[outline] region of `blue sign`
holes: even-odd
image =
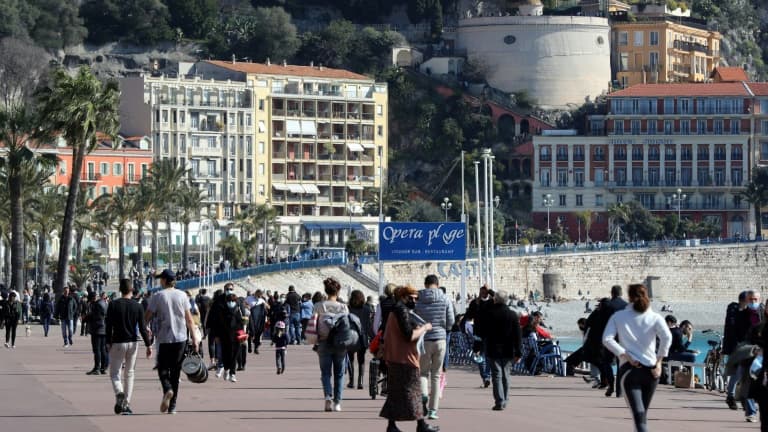
[[[379,224],[379,259],[383,261],[462,261],[466,259],[467,236],[467,229],[466,224],[460,222],[444,223],[396,223],[384,222]]]

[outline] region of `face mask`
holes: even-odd
[[[225,295],[229,295],[233,293],[234,292],[230,290],[226,290],[225,293]]]
[[[236,307],[236,302],[232,301],[229,301],[227,304],[230,309],[232,309]]]
[[[748,304],[748,307],[753,310],[758,310],[760,306],[760,303],[758,302],[753,302]]]
[[[411,299],[409,299],[409,300],[405,302],[405,306],[410,309],[414,309],[415,307],[415,300]]]

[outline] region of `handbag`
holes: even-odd
[[[317,325],[318,315],[314,313],[307,323],[307,327],[305,331],[305,338],[307,343],[311,345],[317,344],[318,335],[317,334]]]
[[[235,333],[236,338],[239,343],[242,343],[247,341],[248,337],[247,333],[242,329],[238,329]]]
[[[690,369],[682,368],[674,374],[674,387],[679,388],[694,388],[695,380],[694,382],[694,377]]]
[[[378,352],[380,348],[381,344],[383,340],[383,331],[379,330],[371,341],[369,345],[369,349],[370,353],[376,355]]]

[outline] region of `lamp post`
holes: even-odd
[[[441,206],[445,214],[445,220],[447,223],[448,219],[448,212],[452,207],[452,201],[451,203],[448,197],[444,197]]]
[[[681,208],[682,202],[687,199],[687,195],[683,194],[681,189],[679,187],[672,196],[667,199],[668,204],[672,204],[676,205],[678,216],[677,225],[679,229],[681,217]]]
[[[547,235],[551,235],[550,218],[550,209],[554,203],[554,201],[551,194],[546,194],[543,201],[543,206],[546,207],[547,211]]]
[[[484,267],[481,229],[482,222],[481,201],[479,183],[479,161],[474,161],[475,173],[475,184],[476,200],[477,204],[476,208],[477,214],[476,230],[477,240],[478,260],[479,268],[479,284],[483,285],[485,281],[484,274],[485,276]]]

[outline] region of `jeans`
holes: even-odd
[[[510,369],[514,359],[508,358],[487,358],[486,360],[490,365],[492,377],[493,393],[495,405],[505,407],[508,401],[508,397],[510,376]]]
[[[11,346],[15,346],[15,342],[17,330],[17,326],[18,324],[19,323],[16,322],[12,323],[6,323],[5,334],[5,338],[6,344],[10,344]]]
[[[157,357],[158,365],[158,375],[162,388],[163,394],[169,390],[173,390],[173,396],[170,402],[170,407],[175,408],[178,395],[178,389],[182,363],[186,346],[186,342],[179,342],[175,343],[162,343],[158,344],[158,353]]]
[[[733,397],[734,395],[736,385],[741,379],[744,374],[749,372],[744,366],[740,365],[737,369],[735,375],[731,376],[729,380],[727,391],[727,396]],[[755,401],[752,399],[743,399],[741,401],[745,412],[745,416],[754,416],[757,412],[757,407]]]
[[[92,334],[91,337],[92,349],[94,356],[94,370],[104,370],[109,367],[109,359],[106,347],[106,335],[98,335]]]
[[[276,365],[277,369],[281,372],[284,371],[285,367],[285,359],[286,349],[276,349],[275,351],[276,361]]]
[[[110,356],[110,376],[115,394],[124,393],[126,398],[126,402],[130,404],[134,382],[134,372],[138,349],[138,342],[127,342],[125,343],[118,343],[112,344],[109,354]],[[121,372],[124,372],[125,388],[123,384],[121,377]],[[126,366],[122,369],[123,364]]]
[[[651,369],[643,367],[637,369],[626,363],[621,368],[619,385],[621,388],[628,406],[633,414],[636,432],[648,432],[647,417],[650,404],[658,383],[658,379],[653,377]]]
[[[420,366],[420,377],[422,397],[429,397],[428,410],[437,412],[439,404],[439,381],[446,350],[446,340],[425,340],[424,345],[426,352],[420,356],[419,360]]]
[[[289,330],[288,328],[289,343],[300,343],[302,339],[302,328],[300,316],[300,313],[291,313],[289,319]]]
[[[60,323],[61,323],[62,334],[64,341],[64,345],[71,345],[73,344],[72,340],[72,336],[74,331],[74,324],[73,320],[62,319]]]
[[[325,341],[321,341],[318,346],[319,361],[321,373],[321,380],[323,387],[324,395],[326,400],[332,400],[336,403],[340,403],[342,399],[343,382],[345,369],[346,350],[329,347]],[[333,383],[330,379],[333,375]]]
[[[485,360],[481,363],[478,364],[478,368],[482,379],[484,382],[490,380],[491,376],[490,366],[487,360],[486,355],[486,346],[484,341],[483,343],[481,353]]]
[[[23,324],[27,324],[29,320],[29,305],[24,303],[22,305],[22,322]]]
[[[42,317],[41,319],[41,323],[43,327],[44,332],[44,336],[47,337],[49,332],[51,322],[51,318],[52,317],[48,316],[46,317]]]

